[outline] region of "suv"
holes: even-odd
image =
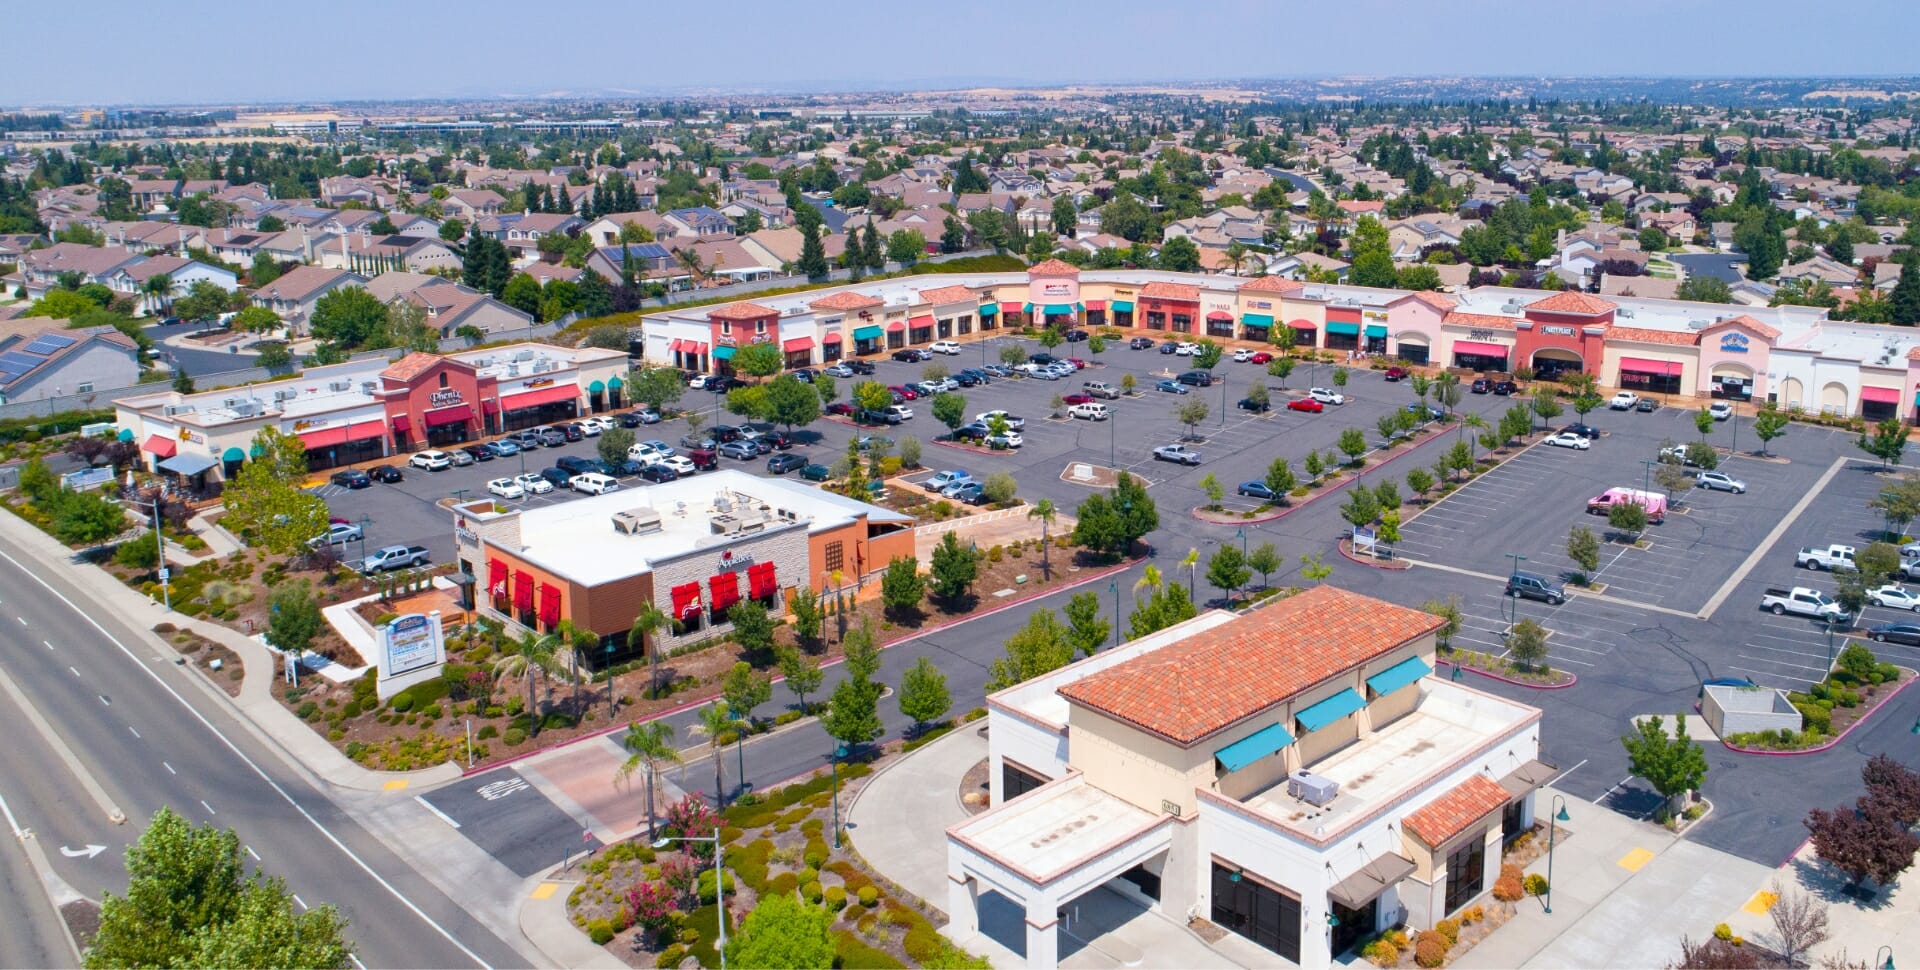
[[[931,352],[950,356],[961,354],[961,349],[957,342],[949,340],[942,340],[934,342],[928,348]]]
[[[1069,410],[1071,418],[1097,421],[1105,420],[1111,415],[1107,405],[1095,402],[1087,402],[1073,405]]]
[[[1510,575],[1505,592],[1506,596],[1540,600],[1552,605],[1559,605],[1565,601],[1566,595],[1564,587],[1541,575],[1525,572],[1516,572]]]
[[[618,482],[610,476],[597,472],[588,472],[573,476],[568,483],[573,490],[586,494],[602,494],[619,489]]]
[[[1191,370],[1180,374],[1177,379],[1182,384],[1201,387],[1209,387],[1213,381],[1211,373],[1205,370]]]
[[[1116,401],[1121,396],[1118,389],[1105,381],[1088,381],[1083,384],[1084,392],[1093,398],[1103,398]]]
[[[445,470],[452,465],[450,456],[445,452],[437,450],[426,450],[413,455],[409,460],[409,465],[431,471]]]

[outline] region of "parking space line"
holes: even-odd
[[[1780,519],[1758,546],[1710,598],[1705,605],[1696,615],[1702,619],[1711,618],[1781,538],[1851,459],[1843,456],[1835,459],[1824,474],[1807,490],[1785,516]]]

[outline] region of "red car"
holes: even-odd
[[[853,405],[847,402],[833,402],[826,407],[825,412],[830,415],[851,415],[855,409]]]
[[[1248,359],[1248,362],[1259,365],[1263,365],[1271,361],[1274,357],[1269,353],[1261,351],[1253,353]]]
[[[1311,398],[1295,398],[1287,403],[1288,410],[1316,413],[1324,411],[1324,404]]]
[[[889,390],[906,400],[916,400],[919,396],[918,392],[911,388],[899,385],[889,386]]]
[[[1084,369],[1088,366],[1088,362],[1082,359],[1075,357],[1065,358],[1066,362],[1073,366],[1077,370]]]
[[[1398,366],[1394,366],[1388,368],[1384,373],[1385,380],[1389,382],[1397,382],[1409,376],[1409,372],[1406,368]]]
[[[1083,393],[1067,394],[1062,397],[1062,401],[1069,406],[1090,403],[1094,400],[1090,395]]]

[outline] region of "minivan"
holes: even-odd
[[[1550,605],[1559,605],[1567,599],[1564,587],[1541,575],[1525,572],[1515,572],[1510,575],[1506,588],[1506,595],[1510,596],[1544,601]]]
[[[1182,384],[1201,387],[1209,387],[1213,381],[1211,373],[1205,370],[1192,370],[1180,374],[1177,379]]]
[[[568,483],[573,490],[587,494],[601,494],[619,489],[618,482],[610,476],[596,472],[588,472],[574,476]]]

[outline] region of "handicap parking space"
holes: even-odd
[[[448,824],[456,826],[460,833],[523,879],[561,862],[566,856],[601,846],[581,823],[559,807],[525,777],[512,768],[502,768],[458,781],[417,798]]]

